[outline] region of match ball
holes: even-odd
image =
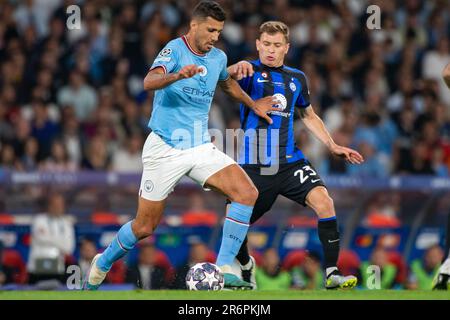
[[[224,278],[222,273],[218,266],[214,264],[207,262],[199,263],[191,267],[186,276],[186,285],[188,290],[200,291],[216,291],[224,289]]]

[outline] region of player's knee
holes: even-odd
[[[147,225],[139,225],[133,231],[135,234],[136,238],[141,239],[147,238],[153,234],[155,228],[153,226]]]
[[[251,185],[250,186],[241,190],[236,190],[232,196],[230,197],[232,201],[243,204],[247,205],[252,206],[255,204],[259,194],[257,189],[255,186]]]
[[[252,186],[251,186],[244,192],[243,197],[243,199],[242,200],[244,204],[250,205],[254,205],[259,195],[259,193],[256,187]]]
[[[156,224],[152,221],[140,222],[142,221],[135,220],[135,221],[132,227],[133,228],[133,232],[135,235],[137,239],[143,239],[148,237],[151,236],[156,228]]]

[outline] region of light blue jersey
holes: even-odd
[[[160,136],[168,144],[179,149],[191,148],[211,141],[208,131],[208,117],[211,104],[218,81],[228,80],[229,75],[227,71],[227,58],[224,52],[216,48],[212,48],[208,53],[201,55],[193,51],[184,36],[169,42],[156,58],[151,68],[162,67],[166,73],[175,73],[187,65],[193,64],[203,68],[202,72],[191,78],[179,80],[166,87],[155,92],[152,115],[148,125],[151,130]]]

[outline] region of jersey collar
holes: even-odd
[[[202,54],[197,52],[194,50],[193,49],[190,45],[187,39],[186,35],[184,35],[181,37],[183,41],[191,53],[192,53],[197,56],[202,57],[206,56],[206,54]]]
[[[272,70],[280,70],[284,69],[285,65],[284,64],[278,67],[271,67],[264,64],[259,60],[261,59],[258,59],[257,61],[257,65],[258,63],[259,65],[269,69]]]

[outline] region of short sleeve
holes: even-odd
[[[221,70],[219,76],[219,81],[227,81],[230,76],[227,70],[227,56],[224,54],[226,53],[222,53],[223,58]]]
[[[172,43],[168,43],[160,52],[158,55],[155,59],[150,69],[150,70],[154,69],[158,67],[162,67],[164,69],[165,73],[170,73],[174,71],[177,65],[178,59],[178,55],[176,46]]]
[[[238,80],[238,82],[240,86],[245,92],[249,93],[249,87],[252,82],[253,78],[253,76],[249,76],[245,77],[240,80]],[[254,66],[251,62],[248,63],[252,64],[253,68],[255,68],[255,64]]]
[[[307,82],[307,77],[303,74],[299,74],[301,75],[297,78],[300,82],[301,86],[301,91],[298,97],[296,102],[296,106],[300,108],[305,108],[309,106],[310,104],[310,94]]]

